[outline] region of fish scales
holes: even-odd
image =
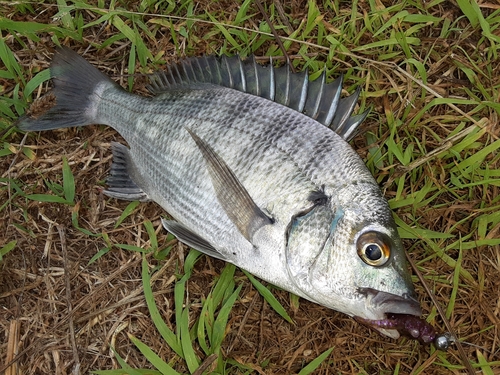
[[[273,67],[262,68],[252,59],[241,64],[237,58],[219,60],[215,58],[189,59],[152,78],[154,97],[146,98],[126,92],[72,51],[63,48],[56,53],[51,69],[55,86],[56,105],[40,117],[23,117],[17,125],[23,130],[41,130],[98,123],[109,125],[123,136],[130,148],[116,144],[107,194],[112,197],[128,199],[147,198],[161,205],[176,221],[163,220],[163,225],[183,242],[207,254],[235,264],[274,284],[312,301],[360,318],[365,322],[382,322],[390,314],[407,314],[417,316],[421,313],[406,266],[404,252],[388,205],[374,179],[360,158],[345,140],[353,135],[366,114],[350,117],[356,96],[338,100],[342,78],[329,85],[315,83],[305,87],[303,76],[293,76],[283,67],[272,74]],[[320,123],[301,112],[301,103],[317,103],[324,113],[336,114],[321,117],[327,123]],[[377,323],[379,332],[392,337],[399,337],[397,330],[383,328],[383,324]],[[271,92],[254,95],[263,83]],[[228,87],[236,82],[242,89],[238,90]],[[290,97],[290,92],[300,93],[300,98]],[[256,77],[260,80],[257,88],[253,82]],[[227,83],[221,77],[231,77]],[[275,82],[263,82],[274,77]]]
[[[318,176],[325,172],[321,169],[332,170],[336,161],[325,159],[319,161],[312,155],[300,151],[304,149],[316,149],[316,139],[311,140],[305,137],[309,131],[316,132],[319,137],[317,141],[322,145],[332,144],[331,139],[341,141],[339,136],[306,117],[310,129],[298,128],[302,131],[293,132],[294,124],[290,122],[286,112],[294,111],[281,106],[263,120],[252,115],[251,111],[232,110],[238,106],[238,92],[228,89],[215,88],[216,91],[222,91],[224,96],[205,105],[201,114],[196,108],[199,101],[197,95],[177,97],[172,105],[166,94],[152,100],[145,99],[145,103],[132,102],[129,109],[120,104],[114,108],[112,104],[126,102],[125,98],[103,97],[100,106],[103,110],[102,122],[109,124],[119,131],[129,143],[133,154],[139,149],[151,155],[138,155],[132,159],[142,163],[151,160],[164,159],[165,163],[155,163],[161,166],[161,170],[150,170],[151,165],[142,165],[140,169],[143,175],[155,178],[162,177],[150,191],[163,191],[170,196],[181,196],[185,190],[181,185],[195,186],[204,183],[210,188],[210,179],[203,175],[204,167],[202,158],[188,134],[184,131],[185,127],[196,129],[201,135],[206,133],[205,139],[209,142],[216,144],[215,148],[223,159],[234,161],[230,166],[250,192],[256,201],[265,206],[278,185],[292,189],[294,180],[305,196],[311,191],[325,184],[332,189],[340,185],[338,181],[328,181],[308,175],[311,170],[300,166],[315,163],[319,169]],[[281,165],[280,175],[262,175],[272,181],[266,182],[262,178],[253,186],[255,171],[249,168],[250,164],[253,169],[264,169],[274,165]],[[353,173],[338,174],[340,179],[349,184],[349,177],[357,174]],[[234,153],[242,148],[247,154],[244,159],[238,158]],[[150,124],[146,126],[136,126],[130,134],[130,127],[123,125],[132,123]],[[150,145],[156,138],[162,146],[151,150]],[[184,160],[191,164],[188,169],[185,164],[174,164],[172,160]],[[173,119],[167,123],[159,115],[156,119],[156,112]],[[337,150],[338,160],[347,155],[343,150]],[[263,98],[253,97],[254,101],[268,103]],[[330,143],[321,138],[322,134],[329,137]],[[133,107],[140,107],[140,111],[132,111]],[[310,181],[308,186],[303,187],[303,182]],[[157,129],[150,135],[149,128]],[[128,94],[118,92],[118,95],[128,96]],[[215,198],[212,204],[219,205]],[[238,144],[238,150],[234,149],[234,144]],[[241,98],[240,103],[249,99]],[[177,191],[169,191],[178,186]],[[207,197],[195,197],[194,200]],[[253,124],[249,131],[248,124]],[[323,150],[318,149],[319,156]],[[294,207],[288,211],[294,212]],[[256,143],[260,147],[253,147]]]
[[[130,108],[141,108],[133,111],[120,103],[126,102],[120,95],[129,96],[125,93],[119,92],[110,95],[104,94],[100,104],[101,121],[115,127],[125,138],[131,147],[131,153],[142,176],[147,176],[152,180],[146,190],[153,200],[161,202],[165,200],[163,207],[177,219],[192,223],[196,226],[201,226],[207,240],[212,243],[234,241],[230,236],[234,236],[233,225],[223,213],[216,198],[204,167],[204,162],[192,141],[183,130],[185,126],[199,130],[208,129],[214,136],[223,140],[218,147],[228,159],[233,157],[234,147],[228,147],[223,143],[231,144],[235,137],[244,150],[251,150],[251,139],[247,143],[241,135],[248,135],[252,138],[258,138],[260,133],[249,134],[245,130],[245,121],[240,119],[240,123],[234,121],[235,117],[234,111],[223,109],[224,98],[219,106],[212,104],[211,108],[217,109],[222,115],[214,117],[208,110],[198,113],[194,119],[189,113],[199,100],[197,95],[185,96],[180,100],[176,95],[174,105],[169,105],[170,98],[165,95],[154,100],[145,99],[143,103],[132,102]],[[242,181],[248,180],[249,191],[259,202],[259,197],[268,200],[273,191],[272,183],[276,186],[276,177],[283,176],[278,183],[282,181],[284,186],[290,186],[291,191],[296,185],[288,184],[294,180],[304,179],[297,167],[290,159],[291,153],[277,152],[274,163],[291,166],[293,177],[288,174],[269,176],[267,184],[261,180],[252,185],[252,175],[245,169],[236,164],[231,165]],[[136,126],[133,133],[128,129],[122,129],[123,124],[132,123],[148,123],[153,127],[160,130],[158,140],[161,146],[153,149],[149,147],[156,137],[152,137],[145,126]],[[265,136],[260,136],[262,140],[262,150],[269,154],[273,146],[273,140]],[[172,114],[173,121],[167,123],[155,115],[159,112],[168,115]],[[303,201],[314,187],[299,185],[304,197]],[[275,140],[287,134],[286,131],[276,132]],[[171,161],[184,160],[189,165],[176,163]],[[249,155],[250,159],[257,161],[260,157]],[[292,197],[288,201],[296,205],[297,200]],[[217,133],[217,129],[222,129],[222,136]],[[195,202],[205,202],[202,207]],[[158,106],[165,106],[164,110],[159,110]],[[196,189],[185,189],[190,186],[197,187]],[[229,132],[235,133],[232,137],[228,136]],[[205,119],[202,123],[199,118],[203,116]],[[156,196],[156,192],[161,192],[161,196]],[[219,91],[228,89],[214,88]],[[207,121],[211,116],[213,121]],[[205,138],[210,141],[209,135]],[[178,198],[173,200],[168,197]],[[161,104],[155,102],[161,100]]]
[[[162,130],[159,140],[165,145],[173,138],[181,144],[179,148],[184,149],[189,140],[184,133],[184,127],[205,128],[217,143],[218,153],[229,153],[234,147],[235,141],[251,154],[244,159],[236,159],[233,153],[226,159],[246,163],[245,167],[265,159],[258,153],[270,149],[276,154],[275,164],[290,159],[301,174],[306,176],[319,187],[325,184],[335,189],[343,182],[350,183],[355,175],[358,181],[362,179],[374,184],[372,176],[367,173],[363,163],[350,147],[345,147],[345,143],[338,136],[307,117],[300,118],[295,112],[285,107],[268,108],[276,114],[263,119],[253,116],[251,112],[225,110],[229,103],[234,102],[239,93],[232,90],[222,89],[229,92],[219,101],[213,100],[205,106],[206,111],[199,113],[196,107],[197,98],[184,97],[184,100],[176,100],[172,108],[166,95],[156,99],[164,106],[162,113],[172,119],[167,124],[161,119],[155,120],[153,111],[148,107],[143,107],[141,117],[150,117],[139,122],[151,124],[147,128],[137,127],[135,137],[142,141],[144,136],[154,139],[158,130]],[[124,121],[116,121],[112,113],[106,123],[115,123],[114,127],[125,135],[130,130],[121,128]],[[247,168],[242,168],[238,172],[238,177],[243,180],[249,175],[254,175],[253,171]],[[324,180],[325,171],[335,171],[328,180]],[[171,146],[165,146],[159,154],[171,152]],[[263,99],[256,97],[251,100],[267,103]],[[152,136],[148,135],[150,127],[156,130]],[[345,162],[346,168],[339,169],[338,164]],[[316,138],[307,137],[311,132],[317,134]],[[323,157],[326,153],[334,154],[328,159]],[[236,163],[232,165],[236,170],[241,167]],[[103,106],[108,108],[108,103],[103,99]],[[237,129],[237,133],[228,134],[233,129]],[[316,150],[312,154],[302,150]],[[248,98],[244,97],[240,100],[247,102]],[[295,123],[302,124],[300,128],[296,127]],[[193,157],[200,157],[195,151]],[[161,105],[151,103],[151,107]],[[178,134],[185,135],[177,139]],[[287,114],[293,122],[288,121]],[[265,156],[270,158],[270,152]],[[131,118],[132,123],[137,121]],[[347,163],[352,160],[351,166]],[[264,107],[264,112],[269,109]],[[220,146],[224,141],[225,145]]]
[[[120,105],[116,108],[111,107],[119,99],[102,99],[101,107],[105,108],[109,114],[100,121],[112,124],[127,139],[129,143],[147,150],[151,153],[150,159],[162,158],[174,161],[174,163],[168,163],[162,166],[170,171],[176,168],[184,174],[185,165],[178,166],[174,164],[181,154],[193,153],[185,160],[198,166],[203,170],[203,162],[199,153],[187,134],[185,134],[184,127],[194,128],[200,130],[207,129],[207,139],[211,137],[218,140],[217,148],[223,153],[234,149],[233,145],[237,142],[249,155],[238,164],[231,165],[238,170],[238,177],[243,180],[247,177],[251,177],[252,171],[245,168],[249,160],[253,160],[254,167],[259,167],[259,160],[265,160],[262,156],[265,152],[268,158],[273,145],[278,153],[274,162],[283,162],[293,156],[290,152],[281,151],[272,143],[277,144],[271,138],[277,139],[287,134],[284,126],[279,129],[271,129],[268,133],[265,129],[254,129],[251,134],[247,129],[250,121],[257,125],[261,125],[258,120],[249,115],[242,114],[239,118],[233,115],[225,117],[214,117],[215,110],[208,110],[206,116],[195,109],[198,98],[186,98],[183,103],[177,100],[171,105],[169,98],[164,95],[158,99],[162,104],[152,101],[142,106],[138,120],[129,116],[120,117],[116,115],[129,110]],[[212,107],[221,108],[221,112],[225,112],[224,106],[225,100],[215,103]],[[154,107],[163,106],[162,117],[156,117]],[[162,145],[154,149],[150,147],[152,140]],[[137,122],[148,125],[133,127],[129,125]],[[162,174],[155,170],[153,175],[148,170],[145,174],[156,176]],[[165,123],[164,115],[173,119]],[[138,157],[134,160],[141,161],[148,158]],[[149,128],[155,129],[155,133],[149,134]],[[196,178],[201,172],[197,171],[192,177]],[[235,129],[238,134],[228,134]],[[168,186],[157,186],[162,189],[168,188]],[[135,132],[129,134],[131,127]],[[298,175],[300,171],[296,162]],[[256,143],[260,148],[253,147]],[[131,104],[136,107],[136,102]],[[261,137],[260,141],[255,139]]]

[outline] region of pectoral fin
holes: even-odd
[[[252,242],[252,238],[256,231],[265,225],[274,223],[257,205],[226,163],[209,145],[200,138],[191,130],[187,129],[201,152],[206,162],[218,200],[224,210],[243,236],[250,242]]]

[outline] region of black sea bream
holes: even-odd
[[[342,78],[327,85],[324,77],[310,82],[306,72],[293,75],[288,67],[277,68],[260,66],[252,59],[203,57],[187,59],[152,76],[150,89],[156,96],[149,98],[128,93],[70,49],[62,48],[56,52],[51,68],[55,103],[46,113],[22,117],[17,124],[21,130],[43,130],[92,124],[106,124],[117,130],[128,143],[129,148],[116,142],[112,145],[114,158],[106,192],[107,196],[130,200],[151,200],[162,206],[174,220],[163,220],[164,227],[185,244],[213,257],[232,263],[269,282],[311,301],[359,318],[364,322],[377,321],[373,326],[386,335],[397,339],[399,331],[379,322],[395,314],[420,316],[421,312],[406,266],[405,256],[390,209],[374,179],[360,158],[347,142],[366,114],[350,117],[358,94],[340,100]]]

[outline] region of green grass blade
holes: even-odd
[[[484,147],[473,155],[466,159],[461,162],[449,171],[460,171],[465,170],[470,167],[474,168],[479,165],[484,161],[486,157],[500,148],[500,139],[499,139],[489,145]]]
[[[306,19],[306,25],[303,36],[305,40],[306,39],[316,26],[321,22],[322,18],[321,14],[318,8],[315,0],[309,0],[308,3],[308,11]]]
[[[247,14],[249,9],[253,3],[253,0],[245,0],[239,7],[238,13],[236,15],[234,21],[235,24],[239,24],[245,22],[246,20],[251,18],[253,16]]]
[[[3,257],[13,249],[14,249],[17,243],[17,241],[15,240],[9,242],[1,248],[0,249],[0,262],[2,261]]]
[[[198,319],[197,327],[197,331],[196,333],[198,342],[205,355],[209,355],[210,351],[206,341],[207,336],[205,327],[207,314],[208,314],[208,307],[209,303],[208,300],[212,298],[210,293],[207,298],[207,299],[203,301],[202,305],[202,309],[200,315]]]
[[[427,70],[423,63],[422,63],[414,58],[410,58],[406,60],[406,63],[415,66],[420,76],[420,78],[424,84],[427,84]]]
[[[226,294],[226,290],[231,289],[231,294],[234,289],[234,273],[237,268],[233,265],[228,263],[223,270],[212,292],[213,300],[214,307],[219,305],[222,301],[225,294]]]
[[[0,37],[0,59],[9,72],[12,74],[12,77],[16,77],[23,80],[24,75],[22,69],[10,48],[6,45],[4,39]]]
[[[147,253],[150,251],[134,245],[124,244],[116,244],[113,246],[117,246],[115,247],[126,250],[131,251],[142,253]]]
[[[211,293],[210,293],[206,300],[204,304],[206,307],[204,319],[204,324],[206,332],[206,334],[210,343],[210,346],[212,346],[212,342],[211,341],[213,337],[213,327],[215,319],[215,311],[216,307],[214,304],[213,298],[213,294]]]
[[[57,3],[59,11],[59,12],[55,15],[61,19],[63,26],[67,29],[71,30],[75,30],[75,26],[73,22],[73,18],[70,12],[72,9],[72,7],[68,6],[65,0],[57,0]]]
[[[193,269],[195,264],[199,258],[203,255],[202,253],[194,249],[190,249],[189,253],[184,262],[184,270],[185,274],[183,278],[186,282],[188,280],[191,275]]]
[[[495,373],[490,365],[480,350],[476,350],[476,353],[478,358],[478,362],[481,368],[482,372],[482,374],[487,375],[494,375]]]
[[[50,79],[50,69],[46,69],[36,74],[25,86],[23,94],[25,98],[28,98],[34,91],[36,89],[42,84]]]
[[[145,256],[143,256],[142,265],[142,280],[145,298],[150,315],[156,328],[169,347],[178,355],[183,359],[183,354],[181,346],[177,337],[171,329],[166,324],[162,318],[155,302],[152,290],[150,277],[148,269],[148,264]]]
[[[114,229],[118,228],[121,224],[128,216],[132,214],[135,209],[140,203],[139,201],[132,201],[132,202],[128,204],[126,208],[125,208],[115,224]]]
[[[218,28],[227,40],[232,46],[238,50],[241,48],[239,43],[238,43],[227,29],[220,23],[217,20],[213,15],[207,12],[207,14],[216,27]]]
[[[357,47],[352,50],[355,52],[366,51],[366,50],[379,48],[384,47],[392,46],[396,45],[396,46],[400,45],[400,40],[399,40],[395,37],[391,38],[390,38],[370,43]],[[413,37],[407,37],[405,40],[408,45],[419,45],[420,43],[420,39]]]
[[[184,355],[184,358],[189,369],[192,374],[197,368],[198,368],[200,364],[193,347],[189,327],[189,309],[185,307],[181,315],[180,326],[181,344]]]
[[[293,320],[289,316],[284,308],[269,290],[253,276],[244,270],[242,270],[249,279],[254,286],[270,305],[280,316],[290,323],[294,324]]]
[[[146,358],[155,368],[159,370],[162,375],[181,375],[176,371],[169,365],[165,362],[152,350],[146,345],[133,335],[128,332],[128,337]]]
[[[456,263],[456,261],[451,257],[447,254],[445,252],[442,248],[438,247],[434,242],[430,240],[426,242],[431,248],[438,257],[442,260],[450,267],[455,269]],[[474,278],[470,273],[470,272],[463,268],[460,268],[459,271],[460,275],[471,284],[475,286],[476,282]]]
[[[103,234],[99,234],[93,233],[90,231],[86,229],[81,227],[78,220],[79,216],[79,212],[80,204],[78,203],[73,206],[71,215],[73,227],[88,236],[95,237],[99,237],[103,236],[104,238],[104,232]]]
[[[407,224],[397,216],[394,216],[394,218],[398,227],[398,231],[401,237],[405,239],[444,239],[453,238],[454,236],[450,234],[438,232],[426,229],[418,228],[414,228]]]
[[[227,323],[228,321],[229,315],[235,302],[238,297],[242,287],[241,284],[231,295],[226,301],[220,310],[214,324],[213,330],[212,343],[212,353],[218,353],[219,351],[225,336]]]
[[[151,222],[152,221],[146,220],[143,224],[148,234],[149,240],[151,247],[151,251],[156,252],[158,249],[158,242],[155,230]]]
[[[134,81],[134,74],[136,67],[136,49],[135,44],[132,44],[131,47],[129,55],[128,64],[128,80],[127,78],[128,86],[128,90],[132,92]]]
[[[31,195],[26,195],[26,198],[34,201],[43,202],[59,203],[64,204],[71,204],[72,202],[67,201],[65,198],[58,196],[46,194],[29,194]]]
[[[108,253],[111,249],[110,247],[106,247],[100,250],[88,261],[87,265],[89,265],[93,263],[104,255]]]
[[[146,47],[142,38],[137,29],[133,29],[124,22],[120,16],[116,15],[110,19],[111,23],[128,39],[132,42],[141,53],[139,56],[140,61],[143,66],[146,66],[146,59],[153,59],[152,55],[148,48]]]
[[[124,369],[126,371],[122,373],[124,374],[133,375],[142,375],[141,372],[138,371],[129,366],[125,361],[112,346],[111,349],[113,352],[118,362],[122,367],[123,371]]]
[[[174,287],[174,298],[175,310],[176,330],[176,334],[180,339],[181,335],[180,328],[182,317],[184,301],[185,285],[185,275],[181,280],[176,283]]]
[[[63,164],[62,168],[63,178],[63,185],[64,195],[67,201],[70,202],[74,202],[75,194],[75,181],[66,157],[63,157]]]
[[[457,0],[457,3],[460,8],[462,12],[469,20],[472,26],[475,28],[479,26],[479,17],[483,17],[476,11],[480,9],[473,6],[475,0]]]
[[[399,24],[401,20],[405,18],[409,15],[408,11],[403,11],[396,13],[398,14],[393,15],[390,19],[385,22],[383,26],[378,29],[373,35],[373,37],[376,37],[381,34],[389,28],[392,28],[395,24]]]
[[[134,44],[137,42],[136,37],[136,35],[133,29],[124,22],[121,17],[116,14],[110,19],[112,24],[130,41]]]
[[[312,361],[299,372],[298,375],[307,375],[313,373],[329,355],[330,355],[334,348],[332,347],[321,354],[316,358]]]
[[[91,371],[92,374],[103,375],[126,375],[130,373],[126,370],[122,369],[115,369],[113,370],[109,370]],[[160,375],[162,374],[158,371],[150,369],[133,369],[134,372],[143,375]]]
[[[456,259],[455,269],[453,277],[453,281],[452,290],[447,308],[445,314],[447,319],[449,320],[455,308],[455,304],[459,286],[461,267],[462,264],[463,252],[460,248],[457,260]]]

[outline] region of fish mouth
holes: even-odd
[[[367,297],[366,303],[369,308],[374,314],[367,319],[362,317],[354,316],[357,321],[377,331],[386,336],[396,339],[400,337],[400,333],[397,327],[392,326],[393,321],[391,318],[395,315],[409,315],[419,317],[423,314],[419,303],[413,296],[406,294],[401,296],[368,288],[360,288],[360,292]]]

